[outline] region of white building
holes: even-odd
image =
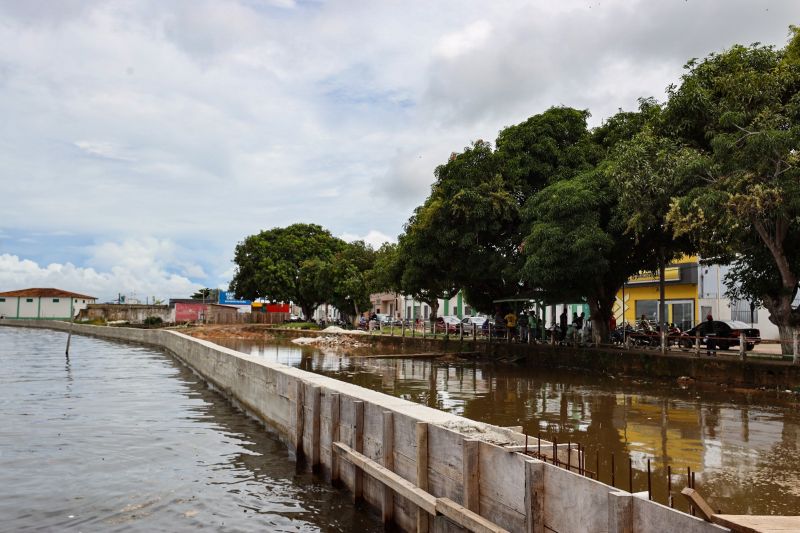
[[[95,297],[54,288],[29,288],[25,289],[5,292],[0,292],[0,317],[7,319],[70,319],[89,304],[97,302]]]

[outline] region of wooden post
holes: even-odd
[[[383,411],[382,454],[383,466],[392,472],[394,469],[394,432],[393,415],[391,411]],[[384,524],[388,524],[392,521],[394,513],[394,491],[388,486],[383,486],[382,514],[382,519]]]
[[[526,533],[544,533],[544,463],[540,461],[530,460],[525,460],[525,511]]]
[[[339,461],[334,449],[333,443],[340,440],[340,395],[332,392],[330,402],[330,429],[331,457],[330,469],[331,473],[331,483],[336,484],[339,480]]]
[[[480,478],[479,465],[480,467],[480,440],[474,439],[465,439],[462,444],[463,489],[464,493],[463,495],[464,507],[476,513],[480,513],[480,494],[479,490]]]
[[[416,422],[416,472],[417,486],[424,491],[428,491],[428,425],[424,422]],[[417,533],[427,533],[428,529],[429,519],[427,513],[418,507],[417,512]]]
[[[741,360],[745,360],[746,358],[746,337],[744,332],[740,332],[739,347],[739,359]]]
[[[687,487],[680,492],[700,514],[702,519],[703,518],[710,521],[711,517],[716,513],[714,511],[710,506],[700,495],[695,489]]]
[[[301,461],[303,455],[304,421],[304,384],[302,380],[298,379],[296,382],[295,393],[295,452],[298,463]]]
[[[700,341],[699,332],[695,337],[695,354],[698,358],[700,355]]]
[[[800,365],[800,331],[799,333],[796,327],[793,332],[793,363],[796,365]]]
[[[311,467],[314,472],[319,471],[320,462],[321,418],[321,387],[314,385],[312,389],[311,407],[312,411],[311,441]]]
[[[352,437],[352,448],[359,453],[363,453],[364,408],[364,401],[353,401],[354,413],[354,423]],[[363,498],[363,472],[360,468],[354,467],[354,474],[353,497],[355,503]]]
[[[622,492],[610,492],[608,495],[608,533],[632,533],[633,529],[633,497],[631,494]]]

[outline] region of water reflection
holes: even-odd
[[[281,343],[267,345],[241,340],[225,341],[225,345],[264,358],[316,372],[453,413],[502,426],[521,426],[531,435],[578,443],[587,448],[587,468],[600,471],[602,481],[611,482],[611,454],[615,464],[614,480],[617,486],[629,490],[629,464],[633,466],[633,490],[642,491],[647,489],[646,466],[651,460],[653,497],[664,504],[667,500],[667,464],[673,468],[672,486],[676,507],[686,508],[678,492],[686,485],[687,467],[696,472],[697,489],[717,508],[729,513],[796,514],[800,506],[800,416],[797,405],[778,401],[774,394],[730,392],[717,388],[628,380],[564,370],[553,371],[467,362],[414,359],[372,359]]]

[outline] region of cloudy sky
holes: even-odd
[[[239,239],[263,229],[299,222],[315,222],[348,239],[362,238],[374,244],[395,239],[413,208],[427,196],[435,166],[476,139],[494,140],[499,129],[558,104],[590,109],[594,126],[620,108],[633,109],[639,96],[663,98],[665,86],[678,80],[685,61],[739,43],[785,44],[789,23],[800,23],[800,2],[739,0],[491,1],[479,1],[151,0],[0,0],[0,291],[33,286],[55,286],[113,299],[119,293],[178,298],[201,286],[224,287],[232,274],[232,252]]]

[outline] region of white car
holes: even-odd
[[[479,331],[483,328],[484,324],[488,319],[487,317],[483,316],[467,316],[469,317],[464,317],[461,321],[465,334],[472,334],[473,330],[476,329]]]

